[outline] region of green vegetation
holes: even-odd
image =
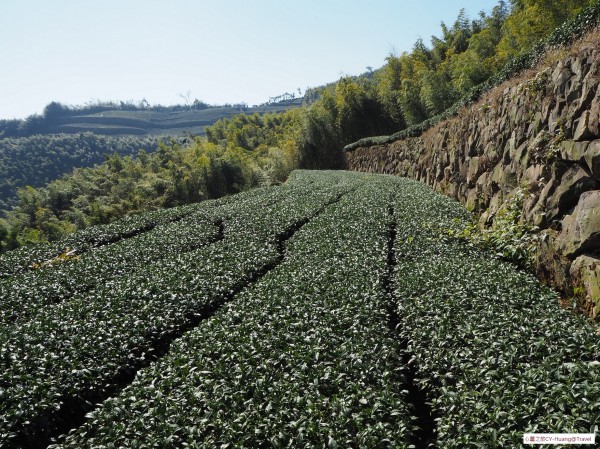
[[[386,183],[367,182],[310,221],[289,240],[282,263],[244,291],[212,318],[202,323],[173,346],[168,356],[139,375],[134,383],[117,398],[90,416],[89,425],[72,435],[62,447],[91,447],[111,442],[128,447],[135,438],[142,444],[165,446],[221,447],[228,444],[241,447],[374,447],[383,443],[386,447],[408,447],[412,425],[401,373],[397,371],[398,342],[394,339],[387,322],[383,279],[387,272],[387,253],[388,209],[379,198],[388,196]],[[116,429],[105,426],[109,420],[123,424]],[[161,416],[148,426],[144,416]],[[164,432],[166,421],[177,431]],[[190,413],[179,413],[186,408]]]
[[[298,110],[293,110],[282,114],[269,114],[237,115],[231,118],[222,119],[206,129],[206,137],[208,142],[232,151],[242,151],[253,156],[257,163],[258,174],[261,185],[267,185],[284,182],[290,172],[298,165],[297,131],[301,117]]]
[[[428,394],[436,417],[437,448],[521,447],[524,432],[554,432],[597,433],[600,404],[600,370],[598,344],[600,337],[586,320],[558,307],[557,295],[549,289],[542,287],[535,278],[494,257],[491,253],[462,240],[447,236],[439,227],[460,230],[462,214],[457,204],[437,197],[426,201],[419,190],[407,190],[400,191],[395,200],[397,227],[394,293],[400,319],[400,335],[404,338],[416,369],[415,380]]]
[[[157,154],[142,153],[137,157],[110,156],[106,164],[97,168],[80,170],[41,189],[26,188],[20,191],[15,208],[0,221],[0,251],[43,241],[53,241],[78,229],[120,218],[129,213],[190,203],[240,191],[250,187],[281,182],[294,167],[332,169],[343,167],[343,147],[357,141],[356,145],[385,143],[401,137],[418,134],[440,120],[455,114],[459,107],[471,101],[488,89],[534,63],[546,47],[568,43],[598,22],[600,3],[587,0],[513,0],[509,5],[501,1],[488,16],[482,13],[476,20],[470,20],[462,10],[452,27],[442,24],[442,36],[432,38],[431,49],[419,40],[411,53],[389,56],[386,66],[358,77],[346,77],[335,83],[307,91],[304,107],[277,114],[250,114],[251,109],[243,107],[245,113],[216,121],[220,113],[218,109],[196,102],[179,111],[145,105],[98,105],[77,109],[53,103],[45,109],[42,122],[56,127],[64,119],[112,121],[115,126],[140,126],[141,121],[152,122],[163,127],[214,124],[205,128],[206,140],[197,139],[188,147],[163,145]],[[210,114],[210,119],[204,123],[197,116],[185,123],[185,114]],[[291,100],[280,106],[285,109],[298,105],[300,101]],[[391,136],[360,139],[369,136],[388,134],[401,129]],[[6,183],[12,188],[18,185],[12,176]]]
[[[478,222],[474,220],[461,230],[451,229],[446,230],[449,236],[464,239],[493,252],[499,257],[533,273],[535,269],[535,257],[539,242],[541,238],[538,227],[527,224],[522,218],[523,204],[528,189],[519,187],[507,198],[506,205],[496,212],[495,219],[489,227],[481,227]]]
[[[433,36],[430,48],[421,40],[416,42],[412,52],[389,56],[384,67],[357,77],[344,77],[336,83],[307,91],[306,95],[312,102],[304,111],[297,140],[300,168],[341,168],[343,159],[342,149],[390,142],[399,138],[417,135],[442,120],[455,115],[459,108],[476,99],[483,93],[538,61],[546,48],[568,44],[596,25],[600,16],[600,3],[596,0],[514,0],[508,5],[501,0],[488,16],[482,12],[476,20],[469,19],[462,10],[452,26],[442,23],[442,36]]]
[[[397,125],[391,118],[387,117],[381,103],[374,96],[374,83],[368,78],[344,78],[334,85],[326,88],[322,91],[320,99],[304,111],[300,125],[298,136],[299,167],[308,168],[334,169],[343,167],[343,159],[342,148],[347,144],[361,137],[377,134],[395,129]]]
[[[332,175],[333,180],[315,178],[314,182],[300,182],[284,187],[253,191],[237,196],[233,202],[226,198],[216,203],[202,203],[197,207],[195,219],[182,229],[189,239],[196,239],[196,244],[184,252],[172,252],[166,246],[156,262],[148,260],[141,270],[130,272],[123,276],[116,272],[113,279],[100,279],[95,288],[88,288],[64,300],[47,301],[46,296],[47,286],[19,282],[13,275],[4,279],[15,289],[25,289],[30,299],[41,305],[31,314],[13,310],[13,324],[3,327],[0,348],[10,348],[10,355],[2,369],[2,385],[12,385],[1,392],[2,436],[7,431],[27,438],[29,445],[43,437],[70,414],[116,387],[122,373],[138,367],[160,350],[165,338],[171,338],[224,301],[235,291],[280,259],[278,243],[297,226],[313,216],[327,204],[352,187],[342,175]],[[96,258],[94,250],[89,250],[75,260],[26,271],[24,276],[34,276],[47,270],[69,270],[72,265],[81,264],[93,280],[103,267]],[[127,245],[125,251],[140,251],[139,246],[147,243],[142,232],[130,245],[125,239],[118,243]],[[46,375],[40,376],[30,369],[38,362],[46,367]],[[33,343],[39,338],[44,340],[39,352],[24,341]],[[162,239],[169,230],[158,230],[149,238]],[[73,279],[58,275],[55,283],[69,284]],[[67,322],[71,330],[66,337],[62,330]],[[218,230],[217,220],[223,220],[223,231]],[[220,236],[215,240],[211,225]],[[17,384],[8,379],[22,379]],[[21,362],[12,363],[15,355]]]
[[[17,203],[17,189],[26,186],[40,187],[56,179],[78,167],[90,167],[105,161],[107,155],[116,154],[123,156],[134,156],[141,150],[152,153],[158,146],[158,138],[136,138],[132,137],[116,138],[100,136],[88,132],[74,135],[37,135],[29,137],[0,139],[0,210],[6,210]]]
[[[139,151],[134,141],[95,168],[82,168],[41,188],[19,189],[17,205],[0,220],[0,251],[0,265],[0,446],[5,447],[268,447],[442,447],[446,448],[519,447],[525,432],[597,432],[600,415],[600,337],[586,320],[558,307],[557,295],[505,259],[526,266],[532,231],[519,225],[520,193],[499,216],[498,227],[474,237],[468,232],[472,217],[461,205],[412,180],[334,171],[292,171],[295,167],[340,168],[343,146],[360,138],[406,128],[403,135],[418,132],[499,81],[533,63],[547,45],[565,44],[597,21],[600,4],[596,2],[548,37],[549,31],[588,5],[590,1],[514,0],[473,21],[462,14],[429,48],[419,40],[412,53],[389,57],[383,69],[311,91],[312,105],[278,114],[237,115],[217,121],[187,145],[161,143],[154,152]],[[53,103],[43,115],[16,125],[17,134],[60,125],[70,109]],[[102,113],[117,126],[134,128],[155,113],[140,106],[135,120],[110,110],[86,111],[82,124]],[[42,138],[8,139],[13,122],[3,124],[1,145],[41,147]],[[44,160],[34,153],[15,159],[22,165]],[[100,137],[51,137],[53,144]],[[190,111],[209,110],[199,102]],[[8,174],[19,168],[4,162]],[[31,179],[45,174],[31,170]]]
[[[428,49],[421,41],[417,42],[412,53],[388,57],[388,63],[382,70],[382,100],[392,115],[403,117],[408,127],[388,136],[371,137],[359,140],[347,146],[347,151],[357,147],[390,143],[399,139],[419,135],[439,122],[455,115],[461,107],[478,99],[482,94],[526,69],[533,67],[547,49],[569,44],[597,25],[600,19],[600,2],[593,0],[566,1],[562,0],[512,0],[510,11],[502,0],[489,17],[482,16],[480,20],[469,22],[463,12],[449,31],[443,24],[444,38],[432,38],[433,49]]]
[[[0,120],[0,212],[8,210],[17,204],[26,202],[33,193],[29,188],[18,196],[17,190],[26,186],[41,187],[69,173],[74,169],[90,167],[104,162],[108,155],[135,156],[142,150],[141,159],[145,159],[145,153],[153,153],[158,147],[159,141],[168,139],[168,135],[177,136],[176,140],[180,143],[190,140],[192,134],[203,135],[206,127],[220,120],[241,113],[253,116],[274,113],[296,108],[301,104],[302,99],[289,99],[283,102],[250,108],[244,105],[209,106],[197,100],[189,106],[181,105],[169,107],[127,103],[101,103],[77,108],[69,107],[54,102],[45,107],[43,116],[32,116],[25,120]],[[47,205],[57,217],[67,205]],[[5,239],[7,224],[0,224],[0,242]],[[39,239],[56,238],[52,233],[43,232]],[[273,163],[281,165],[279,155],[273,155]],[[273,175],[281,178],[281,173]],[[280,171],[285,169],[277,166]],[[120,135],[113,137],[106,135]]]
[[[103,246],[147,232],[158,226],[174,221],[180,220],[187,215],[194,205],[190,205],[179,208],[158,210],[141,214],[131,214],[122,219],[107,225],[96,225],[77,232],[57,242],[29,247],[24,247],[2,254],[0,258],[0,277],[5,277],[21,273],[30,269],[43,267],[47,265],[54,265],[54,263],[61,254],[71,254],[76,256],[91,249]]]
[[[154,153],[139,152],[136,157],[112,155],[99,167],[80,169],[39,189],[29,187],[19,190],[19,202],[0,222],[0,249],[7,250],[38,242],[55,241],[76,230],[97,224],[107,223],[131,213],[181,205],[219,197],[244,190],[257,185],[268,185],[283,181],[295,166],[296,148],[290,133],[295,122],[293,110],[285,116],[265,115],[240,116],[218,122],[209,134],[209,140],[198,138],[184,147],[174,141],[169,145],[161,142]]]
[[[73,234],[69,241],[23,249],[0,256],[2,271],[0,286],[3,296],[0,340],[0,444],[4,447],[111,447],[427,447],[519,447],[524,432],[588,432],[596,430],[600,401],[600,367],[597,363],[600,338],[587,321],[559,308],[555,294],[510,264],[464,240],[447,235],[446,229],[461,230],[471,218],[462,206],[414,181],[387,176],[351,173],[295,171],[284,185],[252,190],[216,200],[136,216]],[[425,400],[431,403],[431,417],[423,412]]]

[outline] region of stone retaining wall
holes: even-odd
[[[526,194],[522,212],[525,221],[544,230],[537,258],[537,272],[541,278],[567,296],[577,297],[586,313],[595,318],[600,315],[600,93],[600,33],[593,33],[568,51],[547,56],[547,63],[539,69],[494,89],[476,103],[461,110],[458,116],[439,124],[419,137],[400,140],[390,144],[359,148],[345,153],[348,170],[394,174],[419,179],[437,190],[461,201],[471,210],[480,214],[482,224],[490,223],[518,189]]]

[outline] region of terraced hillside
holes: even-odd
[[[205,109],[183,109],[179,111],[137,110],[122,110],[118,109],[86,114],[71,113],[57,119],[53,125],[48,127],[47,132],[53,134],[91,132],[101,135],[122,136],[135,136],[158,135],[182,136],[186,132],[196,135],[204,135],[204,128],[214,124],[218,119],[229,118],[240,113],[249,115],[280,112],[301,106],[302,98],[297,100],[244,108],[229,106],[212,107]]]
[[[172,447],[223,448],[292,447],[297,448],[521,447],[524,432],[591,432],[600,419],[600,337],[586,320],[558,307],[557,296],[528,275],[454,237],[447,231],[460,229],[470,218],[465,208],[414,181],[390,176],[351,173],[296,171],[285,185],[255,190],[205,203],[131,217],[106,227],[90,228],[59,243],[0,256],[0,447]]]

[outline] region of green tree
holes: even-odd
[[[376,85],[375,87],[378,101],[380,102],[385,113],[393,123],[396,129],[402,129],[406,127],[404,116],[402,110],[401,102],[402,70],[402,63],[401,58],[391,54],[386,59],[386,63],[380,70],[376,72],[374,77]]]
[[[9,226],[5,219],[0,218],[0,252],[2,252],[4,246],[9,234]]]
[[[43,116],[45,121],[47,125],[54,125],[59,123],[61,118],[69,113],[69,109],[60,103],[56,102],[51,102],[44,108],[43,112]]]
[[[586,6],[591,5],[591,0],[511,0],[512,11],[507,18],[503,28],[503,36],[498,46],[497,50],[503,60],[530,48],[541,39],[547,36],[559,25],[582,10]]]

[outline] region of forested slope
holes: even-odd
[[[473,234],[484,244],[493,246],[507,257],[527,265],[581,312],[593,319],[600,317],[600,219],[600,135],[599,46],[600,2],[595,2],[580,14],[565,23],[487,82],[442,115],[389,137],[366,138],[346,147],[347,169],[392,174],[415,178],[460,201],[477,214],[484,231]]]
[[[416,182],[391,176],[299,171],[283,186],[258,189],[214,201],[142,215],[74,235],[66,242],[0,255],[1,322],[0,343],[0,444],[4,447],[44,447],[53,440],[57,447],[381,447],[400,448],[419,447],[460,448],[520,446],[525,432],[594,432],[600,406],[600,338],[589,323],[558,306],[555,294],[515,267],[451,235],[470,220],[464,207]]]
[[[0,210],[8,210],[18,202],[17,190],[26,186],[41,187],[79,167],[89,167],[105,162],[107,156],[115,154],[122,156],[135,156],[141,151],[152,152],[158,148],[158,139],[152,138],[113,138],[96,135],[88,132],[75,135],[36,135],[29,137],[0,139]]]
[[[113,154],[107,157],[105,163],[95,167],[79,168],[41,188],[27,187],[19,191],[19,202],[13,210],[5,214],[5,219],[0,218],[0,252],[35,243],[56,240],[75,231],[92,225],[111,222],[128,214],[191,203],[222,196],[257,186],[282,182],[296,165],[296,149],[293,135],[298,116],[293,111],[286,115],[269,114],[239,115],[232,119],[220,121],[215,124],[208,140],[199,138],[182,141],[159,142],[157,150],[152,153],[141,151],[134,157]],[[81,141],[66,137],[64,141],[72,143],[76,149]],[[94,141],[104,142],[107,138],[88,136]],[[131,139],[134,149],[139,140]],[[117,144],[131,141],[118,139]],[[44,142],[44,138],[28,138]]]
[[[283,180],[292,168],[332,169],[344,167],[343,146],[365,137],[384,135],[427,127],[433,118],[455,113],[458,105],[481,93],[491,82],[513,71],[502,69],[519,67],[554,29],[575,16],[591,4],[598,10],[597,1],[531,0],[514,0],[500,3],[488,14],[482,13],[471,19],[462,10],[453,24],[442,24],[440,35],[432,37],[430,45],[421,40],[417,41],[412,51],[388,56],[385,66],[357,76],[347,76],[334,83],[305,91],[303,107],[295,108],[300,99],[289,100],[280,106],[292,109],[282,113],[242,115],[224,119],[205,129],[207,141],[181,153],[167,151],[161,156],[149,158],[145,155],[128,161],[114,158],[96,171],[82,171],[41,189],[28,189],[22,193],[14,211],[0,221],[0,251],[48,240],[53,240],[89,225],[111,221],[133,212],[171,206]],[[5,136],[27,133],[40,127],[53,126],[70,115],[119,120],[131,112],[150,121],[152,115],[170,117],[176,122],[180,118],[178,110],[168,107],[150,107],[146,104],[94,105],[77,109],[52,102],[42,115],[25,122],[9,121],[2,123]],[[186,106],[190,114],[212,114],[217,110],[197,101]],[[572,32],[563,26],[558,34],[564,38]],[[580,21],[588,23],[592,20],[584,15]]]

